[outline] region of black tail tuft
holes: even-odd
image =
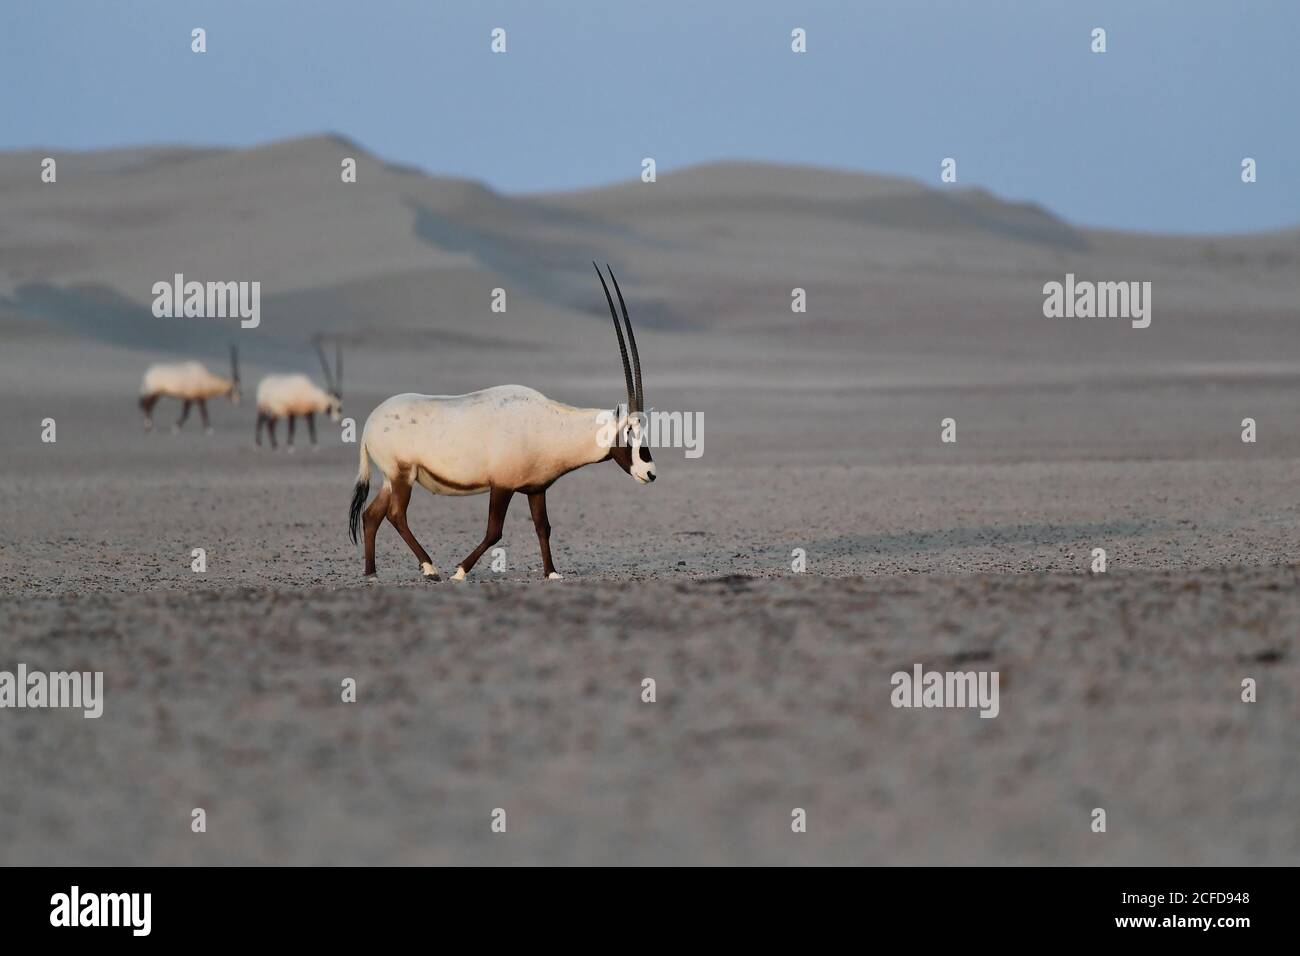
[[[354,545],[358,543],[358,529],[360,518],[369,490],[369,481],[359,481],[355,486],[350,508],[349,519],[349,529],[351,539]]]

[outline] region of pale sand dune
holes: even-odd
[[[0,713],[0,784],[0,862],[678,862],[1293,863],[1300,859],[1296,551],[1300,446],[1300,233],[1204,238],[1142,236],[1078,229],[1033,206],[882,177],[754,164],[717,164],[577,194],[517,197],[383,163],[340,137],[322,136],[245,151],[140,149],[61,158],[58,185],[38,183],[39,151],[0,157],[0,666],[104,669],[106,713],[97,723],[62,713]],[[659,449],[659,482],[642,489],[609,464],[566,476],[549,495],[560,584],[544,584],[527,508],[517,500],[506,522],[506,573],[480,565],[470,583],[428,585],[392,529],[380,532],[379,581],[366,586],[344,528],[357,451],[326,427],[320,452],[255,452],[251,404],[212,403],[216,435],[142,433],[134,396],[147,362],[189,353],[222,370],[226,342],[240,342],[247,393],[266,370],[318,370],[306,338],[322,330],[346,343],[345,413],[358,418],[395,391],[460,392],[515,381],[579,405],[612,405],[622,397],[617,352],[590,259],[613,263],[638,325],[649,405],[704,413],[704,457]],[[1002,673],[1002,715],[894,710],[888,675],[915,663]],[[264,281],[262,327],[151,317],[149,287],[177,270],[192,278]],[[1065,275],[1154,282],[1154,323],[1043,318],[1041,285]],[[451,568],[481,537],[486,499],[435,499],[417,491],[411,525],[442,567]],[[493,806],[509,809],[510,834],[493,839],[486,824]],[[341,156],[359,157],[360,183],[338,183]],[[336,704],[342,677],[358,677],[360,702]],[[1086,575],[1093,547],[1107,548],[1108,576]],[[1087,832],[1092,807],[1109,809],[1110,833]],[[189,834],[191,807],[209,810],[207,837]],[[793,806],[810,810],[809,833],[789,834]],[[641,677],[659,680],[659,703],[639,703]],[[809,313],[790,313],[791,287],[808,289]],[[958,443],[939,443],[939,421],[957,418]],[[1238,700],[1245,676],[1260,682],[1257,705]],[[208,549],[208,573],[190,572],[193,547]],[[1258,420],[1258,443],[1239,441],[1244,416]],[[508,312],[489,311],[493,288],[509,290]],[[39,442],[44,417],[57,419],[58,443]],[[808,552],[808,574],[790,573],[792,549]]]

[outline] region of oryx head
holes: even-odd
[[[240,397],[240,385],[237,346],[230,344],[231,368],[231,386],[228,394],[230,399],[233,404],[238,404]]]
[[[610,455],[624,471],[642,484],[653,482],[656,477],[656,468],[650,452],[645,418],[641,371],[635,338],[624,300],[616,278],[607,263],[606,267],[614,284],[626,330],[626,340],[607,284],[597,265],[593,262],[604,290],[619,344],[627,392],[627,403],[618,407],[613,414],[616,425],[615,437],[610,449]],[[631,366],[628,355],[629,345],[631,350]]]
[[[319,335],[313,341],[324,372],[326,384],[331,400],[326,411],[332,421],[337,422],[341,421],[342,415],[341,377],[341,345],[336,340],[335,347],[335,369],[332,373],[322,347]]]

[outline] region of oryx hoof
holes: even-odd
[[[421,565],[421,569],[423,576],[434,581],[441,581],[442,579],[440,574],[434,565],[427,562]]]
[[[466,573],[463,567],[457,567],[456,571],[450,580],[457,581],[464,581],[466,578]]]
[[[563,578],[562,574],[556,571],[552,571],[547,575],[546,580],[562,580]]]

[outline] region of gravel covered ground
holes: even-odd
[[[1295,567],[1182,574],[1119,573],[1096,579],[1058,574],[755,579],[744,575],[672,582],[570,584],[394,585],[336,589],[242,588],[6,599],[4,653],[35,668],[91,667],[105,671],[105,713],[98,721],[62,712],[10,711],[0,743],[0,839],[6,862],[121,863],[591,863],[1295,863],[1300,847],[1295,724],[1300,676],[1291,644],[1300,622]],[[930,669],[999,671],[1000,715],[986,721],[971,710],[894,710],[889,676],[918,662]],[[208,833],[189,832],[191,808],[207,810]],[[1242,677],[1258,681],[1258,704],[1240,702]],[[1108,833],[1089,832],[1092,808],[1106,808]],[[345,677],[357,680],[357,703],[342,703],[339,687]],[[790,832],[794,807],[808,811],[807,834]],[[491,813],[506,809],[507,833],[490,832]],[[643,678],[656,680],[656,703],[641,702]]]

